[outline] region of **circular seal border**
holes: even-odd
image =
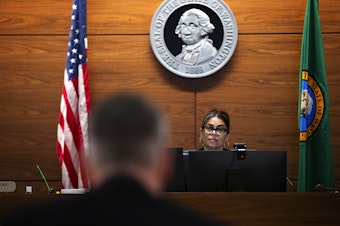
[[[232,12],[226,3],[220,0],[165,0],[158,8],[152,19],[150,27],[150,40],[152,49],[158,61],[167,69],[174,74],[187,78],[200,78],[208,76],[216,72],[226,65],[231,58],[235,51],[238,39],[238,30],[235,18]],[[202,7],[206,7],[213,11],[220,19],[223,29],[223,38],[222,43],[215,57],[210,61],[197,65],[192,65],[186,64],[178,60],[169,50],[164,37],[166,35],[164,31],[167,21],[172,13],[184,6],[188,6],[189,5],[201,5]]]
[[[308,92],[311,96],[313,99],[314,104],[313,105],[313,114],[307,116],[310,117],[310,122],[307,126],[307,138],[313,135],[313,134],[317,129],[319,125],[320,124],[324,114],[325,106],[324,96],[322,90],[315,79],[312,76],[308,75]]]

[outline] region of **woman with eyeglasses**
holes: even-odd
[[[230,119],[228,113],[224,111],[216,109],[212,109],[212,110],[208,112],[202,121],[200,132],[200,136],[199,141],[202,145],[202,149],[206,151],[221,151],[229,149],[229,141],[230,123]]]

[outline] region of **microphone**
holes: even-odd
[[[326,187],[325,185],[321,184],[317,184],[315,187],[315,191],[318,192],[330,192],[328,191],[332,192],[337,193],[340,191],[338,189],[334,188]]]
[[[45,183],[48,190],[48,193],[52,193],[53,191],[52,187],[51,189],[43,173],[38,164],[36,164],[36,166]]]
[[[290,186],[292,190],[292,191],[296,191],[296,188],[292,182],[289,178],[290,177],[286,177],[286,180]]]

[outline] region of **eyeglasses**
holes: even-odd
[[[220,135],[224,135],[227,131],[227,129],[222,127],[217,127],[215,130],[213,127],[209,126],[205,126],[201,128],[204,129],[205,133],[210,134],[214,131],[216,132],[216,134],[220,136]]]

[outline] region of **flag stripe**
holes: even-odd
[[[74,165],[72,165],[76,162],[73,158],[73,161],[70,153],[71,152],[75,150],[70,149],[72,150],[70,151],[67,146],[68,145],[64,146],[64,151],[63,162],[65,165],[66,170],[67,174],[62,175],[64,176],[68,176],[64,179],[66,179],[65,183],[70,183],[67,181],[69,177],[69,179],[73,188],[77,188],[78,186],[78,178],[77,173],[75,168],[78,166]]]

